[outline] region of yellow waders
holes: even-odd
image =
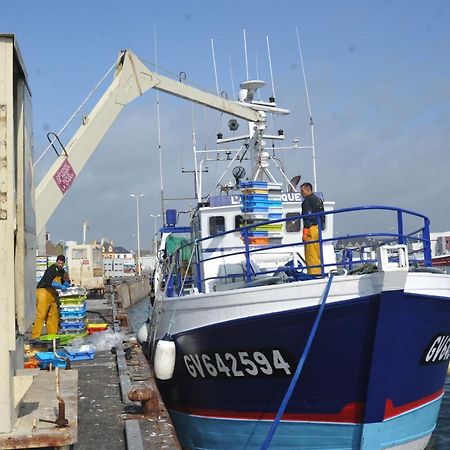
[[[56,293],[54,289],[50,288],[38,288],[36,291],[36,317],[32,329],[32,338],[37,339],[40,337],[44,323],[46,321],[47,334],[57,334],[59,325],[59,308],[56,299]]]
[[[320,265],[321,263],[320,246],[319,242],[305,245],[305,260],[307,266],[319,266],[317,267],[312,267],[307,269],[307,274],[317,275],[321,275],[321,269]],[[318,225],[312,225],[305,236],[304,241],[315,241],[319,239]]]

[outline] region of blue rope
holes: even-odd
[[[319,325],[330,289],[334,274],[329,274],[329,279],[322,295],[322,297],[319,310],[312,328],[306,345],[293,377],[287,390],[274,420],[271,425],[270,429],[262,445],[261,450],[267,450],[269,447],[278,426],[278,425],[290,399],[306,360]]]

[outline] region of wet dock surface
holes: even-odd
[[[168,414],[157,391],[153,374],[140,346],[137,342],[125,311],[120,309],[120,299],[116,303],[114,293],[105,299],[88,300],[88,316],[99,316],[109,324],[110,334],[95,333],[92,338],[97,338],[101,348],[112,347],[97,352],[94,360],[75,362],[72,367],[78,369],[79,379],[79,434],[75,449],[135,449],[180,449],[175,433]],[[154,408],[150,411],[144,411],[140,402],[134,402],[128,399],[129,389],[136,387],[150,387],[156,394]],[[116,336],[112,335],[111,330],[115,331]],[[108,338],[102,340],[103,335]]]
[[[75,449],[93,449],[102,450],[111,449],[113,443],[113,448],[118,450],[125,449],[124,420],[122,416],[123,407],[117,369],[116,358],[110,351],[101,351],[96,353],[95,360],[75,362],[72,367],[78,370],[79,381],[78,386],[78,400],[79,416],[78,425],[79,429],[78,442],[74,445]]]
[[[72,345],[90,343],[96,346],[95,359],[71,362],[70,370],[60,369],[61,387],[61,394],[66,404],[66,417],[69,422],[67,427],[58,427],[54,424],[39,421],[39,418],[56,420],[58,402],[55,389],[55,371],[33,369],[23,370],[28,374],[35,373],[35,380],[25,396],[17,426],[14,435],[0,435],[0,448],[55,448],[79,450],[93,449],[100,450],[181,449],[168,414],[157,391],[153,374],[146,358],[129,324],[127,312],[121,308],[120,298],[112,291],[102,299],[87,300],[88,319],[98,318],[109,324],[108,331],[95,333],[82,339],[78,339]],[[153,393],[152,400],[144,410],[142,402],[128,400],[128,393],[132,388],[147,389]],[[9,445],[1,445],[7,441]]]

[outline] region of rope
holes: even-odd
[[[152,313],[150,317],[149,330],[148,339],[149,345],[149,349],[153,348],[155,335],[154,331],[156,328],[159,318],[158,310],[159,311],[165,296],[167,290],[168,282],[165,286],[163,291],[162,288],[161,290],[164,280],[162,275],[166,268],[165,267],[161,267],[160,277],[157,284],[154,288],[155,290],[155,299],[152,310]],[[168,269],[169,273],[169,279],[170,277],[172,268],[170,265]],[[158,262],[161,266],[165,264],[165,261],[159,261]],[[154,277],[156,276],[156,268],[155,270]]]
[[[176,263],[173,259],[169,264],[167,259],[159,263],[162,265],[160,275],[157,286],[155,286],[155,301],[153,306],[150,324],[149,328],[152,330],[156,328],[157,322],[159,318],[158,312],[166,296],[167,290],[169,285],[169,281]],[[152,338],[149,336],[150,345],[154,345],[153,344],[154,333]],[[165,280],[162,274],[167,273],[167,277]],[[161,288],[165,281],[164,289]]]
[[[57,138],[62,133],[86,103],[89,99],[99,87],[110,73],[117,65],[122,57],[121,54],[114,63],[86,97],[80,105],[71,116],[61,129],[56,134]],[[34,164],[35,167],[41,160],[46,153],[56,140],[56,136],[45,149],[43,152]]]
[[[322,295],[320,306],[319,310],[312,328],[306,345],[293,377],[281,403],[275,418],[265,439],[261,447],[261,450],[267,450],[269,447],[284,412],[295,388],[314,339],[321,319],[334,275],[330,274],[327,284]]]
[[[175,315],[177,311],[177,309],[178,303],[181,297],[181,294],[183,291],[185,283],[187,277],[194,253],[192,250],[191,254],[186,270],[176,301],[174,310],[171,319],[169,323],[167,334],[169,334],[170,336],[171,329],[173,325],[175,322]],[[195,239],[194,243],[195,247],[197,242]],[[175,262],[175,257],[174,260]]]

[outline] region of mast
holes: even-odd
[[[305,70],[304,65],[302,52],[299,34],[297,26],[296,28],[297,40],[300,59],[303,77],[306,96],[309,115],[310,120],[311,140],[312,155],[313,173],[313,183],[314,191],[317,191],[317,184],[316,163],[315,145],[314,134],[314,125],[309,97],[309,93],[307,83]]]

